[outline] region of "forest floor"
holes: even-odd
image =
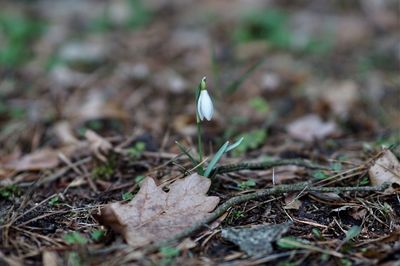
[[[400,257],[400,83],[399,6],[396,1],[242,1],[237,0],[203,1],[120,0],[116,1],[58,1],[3,1],[0,13],[0,265],[261,265],[399,265]],[[138,204],[140,196],[159,197],[183,192],[176,187],[190,178],[202,178],[188,193],[204,189],[199,197],[212,207],[206,210],[173,214],[186,221],[201,217],[178,234],[171,228],[155,231],[152,227],[158,218],[148,220],[153,239],[146,241],[131,236],[137,232],[119,228],[115,218],[104,218],[104,210],[111,206],[125,208],[130,200]],[[202,76],[207,76],[208,91],[213,99],[215,111],[212,121],[202,121],[205,167],[224,141],[244,140],[239,146],[225,155],[211,173],[209,180],[196,176],[199,165],[193,165],[175,142],[181,143],[197,158],[196,112],[195,93]],[[191,203],[195,196],[179,195],[177,203]]]

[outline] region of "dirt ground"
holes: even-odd
[[[398,1],[301,1],[221,0],[217,1],[109,0],[0,1],[0,265],[344,265],[400,265],[400,74],[400,6]],[[177,140],[193,154],[198,154],[196,123],[196,89],[204,75],[215,109],[212,121],[202,121],[205,165],[209,165],[212,157],[226,140],[233,142],[243,137],[242,143],[223,157],[211,174],[208,196],[220,198],[213,221],[167,243],[155,241],[133,248],[121,233],[101,218],[103,207],[116,202],[125,203],[135,197],[146,177],[152,177],[164,192],[172,192],[173,181],[183,179],[198,170],[177,145]],[[226,235],[233,230],[257,228],[263,232],[274,225],[279,229],[270,234],[256,233],[262,243],[251,247],[252,253]],[[254,197],[231,204],[217,215],[218,208],[233,198],[298,184],[308,184],[301,188]],[[389,188],[381,189],[388,181]]]

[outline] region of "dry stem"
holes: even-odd
[[[280,159],[282,160],[266,161],[258,163],[243,163],[223,165],[215,168],[211,176],[219,174],[238,171],[243,170],[262,170],[280,166],[291,165],[301,166],[309,169],[328,170],[332,170],[328,167],[303,160],[299,159]]]

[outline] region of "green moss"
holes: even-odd
[[[83,235],[78,232],[69,232],[71,233],[67,233],[64,237],[65,242],[70,245],[82,245],[87,244],[88,240]]]

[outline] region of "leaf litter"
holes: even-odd
[[[233,228],[226,228],[222,229],[222,237],[240,246],[241,249],[246,252],[246,254],[250,256],[261,257],[268,255],[273,251],[272,244],[277,240],[285,233],[289,230],[290,223],[285,223],[281,224],[257,225],[251,227]]]
[[[386,149],[382,153],[375,161],[369,169],[369,173],[372,184],[376,185],[380,185],[386,182],[391,184],[395,184],[400,185],[400,165],[399,161],[396,157],[390,150]]]
[[[212,210],[216,207],[219,202],[219,198],[215,196],[205,196],[211,184],[210,180],[197,174],[192,175],[176,181],[169,186],[169,192],[164,192],[162,187],[156,185],[154,179],[149,177],[144,180],[139,191],[129,203],[123,204],[118,202],[107,205],[102,209],[100,216],[101,221],[123,235],[128,244],[134,247],[140,247],[156,241],[165,240],[171,237],[201,220],[207,217]]]
[[[337,124],[331,121],[324,122],[318,115],[312,114],[300,118],[294,121],[287,126],[287,128],[289,135],[296,139],[302,140],[304,141],[311,142],[316,139],[323,139],[337,132]]]

